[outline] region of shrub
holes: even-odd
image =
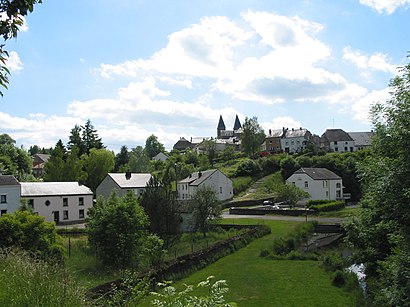
[[[235,176],[252,176],[260,172],[261,170],[261,168],[257,161],[249,159],[245,159],[238,165]]]
[[[266,249],[265,249],[261,251],[259,256],[262,257],[266,257],[270,255],[270,252]]]
[[[338,252],[330,251],[325,254],[322,258],[322,265],[327,271],[331,271],[342,270],[345,264],[343,259],[339,253]]]
[[[310,208],[318,212],[324,212],[335,211],[343,209],[345,206],[344,202],[342,201],[336,201],[332,202],[321,204],[311,206]]]
[[[337,287],[341,287],[346,283],[344,274],[341,270],[337,270],[333,275],[332,284]]]

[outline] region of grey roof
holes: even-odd
[[[18,185],[20,184],[14,176],[10,175],[0,175],[0,186],[7,186],[14,185]]]
[[[353,141],[353,140],[349,135],[348,133],[341,129],[328,129],[322,134],[321,138],[325,141],[331,142],[336,141]]]
[[[226,127],[223,120],[222,115],[220,115],[220,118],[218,124],[217,129],[221,130],[225,130],[226,128]]]
[[[25,197],[34,196],[42,196],[65,195],[93,195],[92,191],[87,187],[83,185],[81,185],[77,182],[21,182],[21,196]]]
[[[240,130],[238,129],[242,128],[241,124],[239,120],[238,115],[236,115],[236,116],[233,129],[235,131]]]
[[[283,129],[269,129],[269,133],[270,132],[267,136],[267,138],[273,137],[280,138],[281,138],[284,133]]]
[[[337,180],[342,178],[333,172],[325,168],[302,168],[298,170],[293,174],[305,174],[315,180]]]
[[[371,139],[374,135],[374,132],[348,132],[349,136],[354,140],[356,146],[370,146],[371,144]]]
[[[46,154],[36,153],[38,154],[33,155],[33,157],[37,157],[44,162],[47,162],[51,156],[52,155]]]
[[[205,171],[192,173],[191,175],[180,181],[177,183],[186,183],[190,185],[197,186],[199,185],[214,173],[218,170],[214,169],[212,170],[207,170]]]
[[[126,177],[126,173],[108,173],[107,176],[110,176],[112,179],[119,187],[124,188],[141,188],[146,187],[147,183],[148,183],[152,176],[150,173],[131,173],[131,176],[128,180]]]
[[[284,138],[288,138],[303,137],[308,133],[308,130],[304,128],[300,128],[298,129],[287,129],[284,135]]]

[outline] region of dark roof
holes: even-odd
[[[181,137],[179,141],[174,144],[173,149],[184,150],[192,147],[192,143],[184,138],[185,137]]]
[[[291,138],[302,137],[306,137],[304,136],[310,132],[306,129],[304,128],[300,128],[298,129],[286,129],[286,131],[283,137],[286,138]]]
[[[315,180],[337,180],[342,178],[333,172],[325,168],[302,168],[298,170],[293,174],[305,174]]]
[[[336,141],[353,141],[353,140],[349,135],[348,133],[341,129],[327,129],[322,135],[321,137],[323,141],[333,142]]]
[[[199,185],[214,173],[218,170],[214,169],[212,170],[207,170],[205,171],[192,173],[191,175],[180,181],[177,183],[186,183],[190,185],[197,186]]]
[[[10,175],[0,175],[0,186],[18,185],[20,185],[20,184],[14,176]]]
[[[218,124],[217,129],[221,130],[225,130],[226,128],[221,114],[220,117]]]
[[[44,162],[47,162],[51,156],[52,155],[46,154],[42,154],[38,153],[34,155],[33,154],[33,158],[37,158],[36,157],[40,160]]]
[[[374,135],[374,132],[348,132],[349,136],[354,140],[355,144],[355,146],[370,146],[371,144],[371,139]]]
[[[241,124],[239,120],[238,115],[236,115],[235,121],[233,129],[235,131],[240,129],[241,128],[242,128]]]

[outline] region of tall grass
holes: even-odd
[[[32,257],[27,252],[16,249],[9,249],[5,250],[0,250],[0,306],[87,306],[84,291],[76,285],[64,269],[55,264],[50,264]]]

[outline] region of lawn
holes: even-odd
[[[222,222],[228,223],[232,222],[250,224],[265,224],[271,227],[272,234],[254,241],[247,246],[236,252],[223,258],[203,269],[176,283],[177,289],[183,289],[183,284],[190,284],[194,285],[210,276],[215,276],[216,280],[223,279],[227,281],[230,292],[224,296],[229,301],[237,302],[239,306],[356,306],[356,299],[354,295],[331,285],[332,275],[320,268],[320,261],[270,260],[259,257],[261,249],[270,249],[273,238],[286,234],[296,227],[297,222],[285,221],[266,221],[247,219],[234,220],[226,220]]]

